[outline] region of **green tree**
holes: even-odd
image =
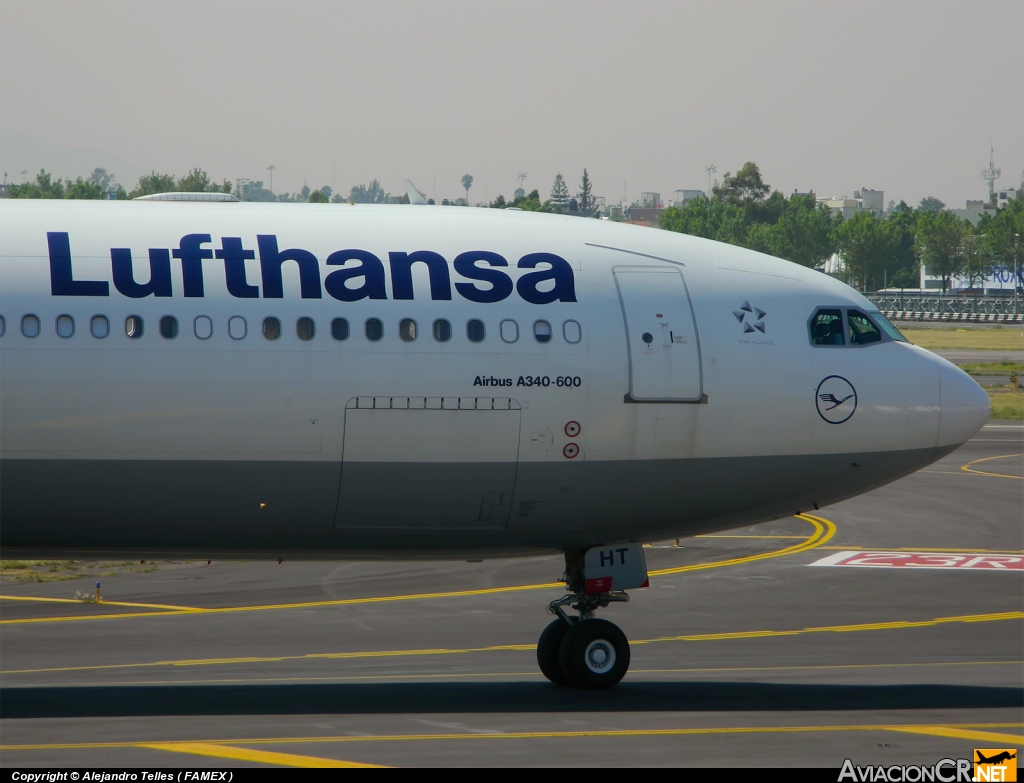
[[[946,207],[945,203],[936,197],[928,196],[921,199],[918,208],[920,211],[925,212],[937,213],[943,211]]]
[[[87,181],[99,187],[103,193],[116,192],[123,189],[117,182],[115,177],[103,168],[95,168]]]
[[[499,194],[497,198],[489,204],[490,208],[505,209],[508,205],[503,195]]]
[[[659,217],[659,226],[664,229],[701,237],[745,246],[746,238],[746,228],[743,209],[718,199],[711,200],[700,196],[691,200],[684,207],[670,207]]]
[[[764,181],[757,165],[752,162],[748,162],[734,175],[727,172],[721,185],[714,186],[713,191],[714,197],[736,206],[747,202],[764,200],[771,189]]]
[[[887,224],[875,218],[871,212],[862,211],[838,225],[835,231],[836,246],[853,284],[863,290],[877,290],[880,286],[886,265],[890,263],[895,244],[892,234]]]
[[[308,197],[307,202],[310,203],[329,203],[330,200],[324,189],[320,189],[311,192]]]
[[[240,198],[245,201],[258,202],[271,202],[277,200],[276,196],[268,189],[264,187],[264,181],[251,181],[243,184]]]
[[[90,180],[84,180],[79,176],[74,183],[68,182],[64,197],[67,199],[103,199],[107,198],[107,193],[97,184]]]
[[[182,192],[208,192],[212,190],[212,182],[208,174],[200,168],[190,170],[184,177],[179,180],[175,189]]]
[[[893,276],[891,282],[892,286],[900,288],[901,292],[907,288],[915,288],[919,286],[919,276],[909,269],[903,268],[896,271]]]
[[[917,254],[916,237],[918,214],[902,200],[899,205],[893,205],[890,209],[886,221],[893,236],[894,244],[892,263],[889,271],[893,280],[900,271],[906,270],[917,282],[919,273],[920,261]]]
[[[534,189],[528,194],[521,197],[516,197],[510,206],[524,211],[543,212],[552,212],[554,209],[551,201],[541,202],[538,189]]]
[[[562,175],[558,172],[554,180],[550,196],[550,200],[553,206],[557,210],[565,210],[568,206],[570,197],[568,188]]]
[[[165,174],[158,174],[151,170],[151,174],[141,176],[136,187],[128,194],[129,198],[137,198],[141,196],[150,195],[167,192],[173,192],[177,190],[177,183],[176,179],[173,175]]]
[[[587,212],[593,208],[595,200],[593,194],[593,186],[586,168],[584,168],[580,185],[580,190],[578,194],[578,204],[580,211]]]
[[[943,294],[948,289],[952,277],[962,270],[964,259],[963,248],[968,229],[965,223],[952,213],[945,211],[935,213],[927,211],[919,216],[917,232],[917,243],[918,253],[929,274],[941,276]]]
[[[351,188],[350,194],[348,200],[354,203],[383,203],[389,198],[389,194],[385,193],[378,180],[374,179],[367,185],[358,185]]]
[[[985,281],[991,273],[993,265],[993,258],[986,240],[985,236],[972,232],[968,223],[965,227],[965,234],[962,247],[962,265],[961,274],[971,289],[978,288],[984,289]]]
[[[66,188],[65,183],[58,179],[54,180],[51,174],[42,169],[33,181],[17,185],[9,185],[8,190],[8,197],[13,198],[44,199],[64,199]]]
[[[754,224],[748,232],[748,242],[752,242],[749,234],[755,227],[762,226],[768,230],[760,232],[767,234],[767,248],[764,252],[813,269],[821,265],[836,251],[834,232],[840,221],[827,207],[818,205],[813,194],[803,196],[794,194],[788,201],[776,223],[769,228],[765,223]]]
[[[469,205],[469,192],[474,180],[473,176],[465,173],[462,177],[461,182],[463,187],[466,192],[466,204]]]
[[[1018,199],[1009,202],[1005,207],[998,210],[995,216],[979,224],[978,231],[984,232],[986,245],[994,261],[1003,265],[1015,273],[1015,286],[1020,287],[1024,282],[1024,200]]]

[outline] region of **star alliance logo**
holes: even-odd
[[[742,325],[744,333],[751,333],[756,330],[765,334],[765,326],[763,320],[767,313],[759,308],[751,306],[748,301],[744,301],[739,310],[733,312],[733,314]]]

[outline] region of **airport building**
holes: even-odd
[[[699,196],[707,196],[703,190],[689,189],[678,189],[673,192],[673,196],[671,202],[671,206],[678,207],[682,207],[690,201]]]
[[[854,192],[853,198],[842,196],[829,198],[823,197],[817,198],[817,203],[827,206],[834,215],[841,214],[844,219],[849,219],[859,212],[869,211],[877,217],[882,217],[884,212],[884,191],[863,188]]]

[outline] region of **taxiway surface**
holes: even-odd
[[[943,757],[968,757],[974,747],[1024,746],[1024,571],[1002,566],[1024,552],[1024,429],[1019,422],[992,422],[964,447],[937,464],[872,493],[800,518],[648,548],[651,587],[600,613],[621,626],[632,642],[632,666],[624,682],[610,692],[578,692],[550,686],[537,671],[534,648],[562,569],[561,557],[470,563],[201,563],[103,578],[103,604],[74,602],[75,591],[92,591],[92,580],[3,585],[0,607],[0,765],[53,766],[417,765],[566,765],[839,766],[848,756],[857,764],[931,764]],[[842,551],[889,552],[888,563],[912,551],[920,563],[955,567],[810,566]]]

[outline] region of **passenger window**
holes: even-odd
[[[5,330],[5,321],[4,317],[0,314],[0,337],[4,336]]]
[[[348,339],[349,335],[349,322],[344,318],[334,318],[331,323],[331,334],[333,339],[337,341],[343,341]]]
[[[177,337],[179,329],[177,319],[173,316],[167,315],[161,318],[159,326],[161,336],[166,339],[174,339]]]
[[[264,337],[269,340],[277,340],[281,335],[281,324],[279,319],[275,317],[268,317],[263,320],[262,329]]]
[[[58,317],[56,321],[56,329],[58,336],[65,338],[69,338],[73,336],[75,329],[75,324],[73,318],[69,315],[64,314]]]
[[[853,345],[862,345],[880,342],[882,338],[881,333],[877,326],[863,313],[852,309],[848,311],[848,316],[850,331],[850,343]]]
[[[303,341],[311,341],[315,336],[315,323],[312,318],[307,317],[303,317],[298,319],[296,327],[298,338]]]
[[[485,338],[485,327],[483,322],[478,319],[472,319],[467,322],[467,338],[472,342],[477,343],[482,342]]]
[[[381,340],[383,336],[383,325],[381,320],[376,318],[370,318],[365,323],[365,335],[368,340],[375,342]]]
[[[127,336],[131,339],[138,339],[142,337],[144,332],[144,325],[142,317],[137,315],[131,315],[126,318],[125,325],[125,331]]]
[[[208,339],[212,336],[213,330],[212,320],[206,316],[197,316],[194,322],[194,331],[196,337],[203,340]]]
[[[415,321],[411,319],[402,319],[400,322],[399,331],[399,335],[402,340],[406,342],[411,342],[415,340],[417,336],[417,326]]]
[[[821,346],[844,345],[845,341],[843,336],[842,311],[838,309],[822,309],[817,311],[811,323],[811,340],[813,345]]]
[[[228,323],[228,332],[230,337],[239,341],[247,336],[247,322],[242,316],[233,316]]]
[[[502,340],[507,343],[513,343],[517,341],[519,337],[519,331],[517,322],[510,319],[505,319],[500,324],[500,335]]]
[[[870,316],[892,340],[902,342],[909,342],[905,336],[900,332],[898,328],[883,315],[879,312],[870,312]]]
[[[582,335],[582,330],[580,324],[574,320],[566,320],[563,325],[563,335],[567,343],[573,344],[577,344],[581,341]]]
[[[24,315],[21,323],[22,333],[25,337],[32,338],[37,337],[40,331],[40,325],[38,317],[34,315]]]
[[[94,315],[90,322],[90,331],[93,337],[99,339],[103,339],[107,337],[109,333],[109,322],[106,316],[100,315]]]
[[[547,321],[539,320],[534,323],[534,334],[537,341],[541,343],[547,343],[551,340],[552,332],[550,324]]]
[[[439,342],[446,342],[450,340],[452,335],[452,330],[450,322],[444,319],[436,319],[433,324],[433,335],[435,340]]]

